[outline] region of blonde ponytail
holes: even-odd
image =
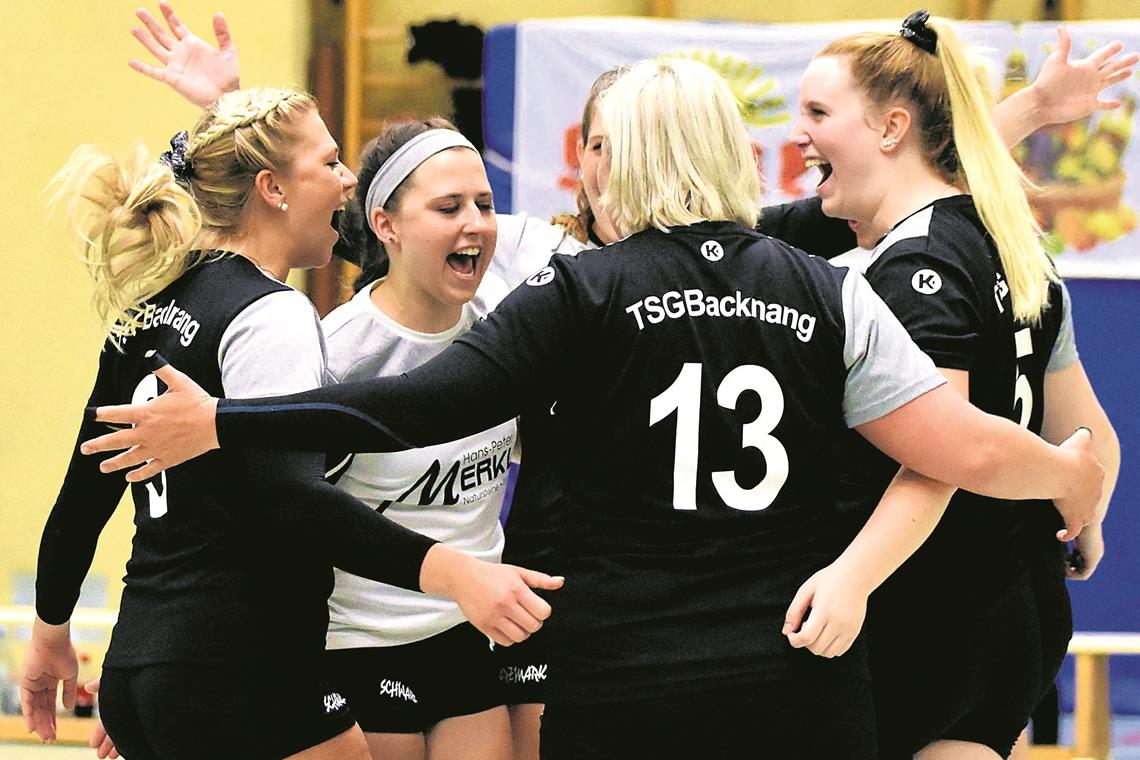
[[[187,270],[193,243],[201,227],[201,217],[191,195],[176,182],[171,171],[140,146],[118,160],[92,146],[80,146],[50,182],[51,208],[63,215],[80,241],[81,256],[95,284],[93,305],[109,337],[130,333],[140,326],[139,305],[169,285]]]
[[[989,109],[975,72],[968,62],[957,36],[950,25],[941,21],[930,20],[928,24],[938,36],[938,55],[946,79],[953,124],[953,136],[962,173],[981,220],[995,241],[1004,268],[1016,319],[1025,323],[1037,323],[1048,304],[1049,282],[1058,279],[1039,241],[1041,231],[1030,209],[1025,191],[1029,184],[1001,139],[989,116]]]
[[[82,258],[95,284],[94,307],[110,337],[130,335],[141,327],[140,306],[181,276],[192,263],[192,250],[224,246],[242,238],[242,215],[257,173],[264,169],[279,170],[288,166],[290,148],[296,143],[298,119],[317,108],[312,95],[292,89],[256,88],[226,93],[206,109],[189,137],[184,159],[190,164],[182,178],[188,187],[179,184],[170,167],[150,155],[142,145],[119,160],[89,145],[78,148],[50,183],[52,209],[62,212],[80,241]]]
[[[870,102],[880,108],[903,102],[912,109],[921,147],[931,167],[946,181],[971,193],[977,213],[996,244],[1010,290],[1015,319],[1035,324],[1048,304],[1048,283],[1057,277],[1039,242],[1040,230],[1031,212],[1024,192],[1028,184],[989,119],[989,109],[975,68],[968,62],[953,27],[941,20],[928,19],[924,24],[936,35],[935,54],[898,34],[864,33],[842,38],[826,45],[819,55],[847,56],[853,80]]]

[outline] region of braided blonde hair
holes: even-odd
[[[192,265],[194,249],[216,247],[241,237],[241,215],[257,174],[263,169],[280,170],[287,166],[297,120],[317,105],[311,95],[291,89],[256,88],[228,93],[207,108],[193,130],[186,156],[193,169],[188,188],[178,183],[171,170],[140,146],[118,159],[92,146],[80,146],[50,182],[52,210],[61,210],[81,244],[81,256],[95,284],[93,305],[113,345],[118,346],[112,337],[131,334],[141,326],[140,305],[171,284]]]

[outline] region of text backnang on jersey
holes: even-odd
[[[816,317],[786,305],[770,303],[748,296],[737,290],[734,294],[721,297],[706,295],[701,289],[686,289],[682,291],[668,291],[659,296],[655,295],[648,296],[626,307],[625,311],[633,316],[639,330],[645,329],[646,323],[655,324],[663,322],[666,318],[675,319],[685,316],[694,317],[741,318],[757,319],[766,323],[782,325],[795,331],[798,339],[805,343],[811,340],[816,324]]]

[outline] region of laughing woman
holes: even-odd
[[[1022,176],[989,119],[987,105],[951,25],[918,11],[905,21],[900,34],[860,34],[832,42],[809,64],[800,87],[801,117],[793,133],[809,163],[820,167],[824,178],[818,189],[824,212],[886,233],[872,250],[866,278],[962,395],[984,411],[1009,418],[1052,441],[1079,424],[1092,429],[1097,453],[1106,470],[1106,487],[1092,524],[1076,539],[1077,548],[1094,566],[1104,549],[1100,526],[1119,466],[1119,445],[1076,355],[1068,294],[1038,241],[1038,230],[1024,193]],[[882,758],[1005,758],[1061,664],[1072,629],[1063,546],[1054,539],[1061,522],[1050,504],[1000,501],[960,491],[928,543],[878,591],[868,620]],[[862,490],[872,504],[898,465],[867,446],[851,464],[852,498]],[[1069,572],[1080,577],[1091,568],[1073,566]]]

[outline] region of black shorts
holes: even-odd
[[[880,751],[883,760],[908,760],[925,745],[938,740],[957,740],[985,745],[1006,758],[1060,664],[1055,635],[1043,633],[1037,593],[1051,590],[1044,580],[1038,590],[1030,572],[1024,572],[984,611],[949,605],[936,609],[918,601],[904,609],[871,616],[870,647]]]
[[[400,646],[328,650],[325,658],[329,675],[349,702],[360,726],[366,733],[421,733],[446,718],[477,713],[504,704],[499,688],[489,639],[467,622],[424,640]]]
[[[795,758],[799,760],[874,760],[877,756],[871,688],[866,681],[800,679],[711,692],[703,692],[615,704],[547,704],[541,721],[540,752],[542,760],[624,760],[646,756],[661,760],[738,760],[742,758]]]
[[[220,758],[277,760],[337,737],[355,724],[344,698],[330,687],[282,666],[278,672],[268,673],[219,664],[173,663],[130,668],[104,667],[99,695],[100,714],[108,733],[121,755],[132,760],[191,760],[207,756]]]
[[[503,703],[508,705],[531,704],[541,704],[545,701],[548,667],[548,639],[543,628],[522,642],[507,647],[495,646],[494,651],[498,681],[501,687]]]

